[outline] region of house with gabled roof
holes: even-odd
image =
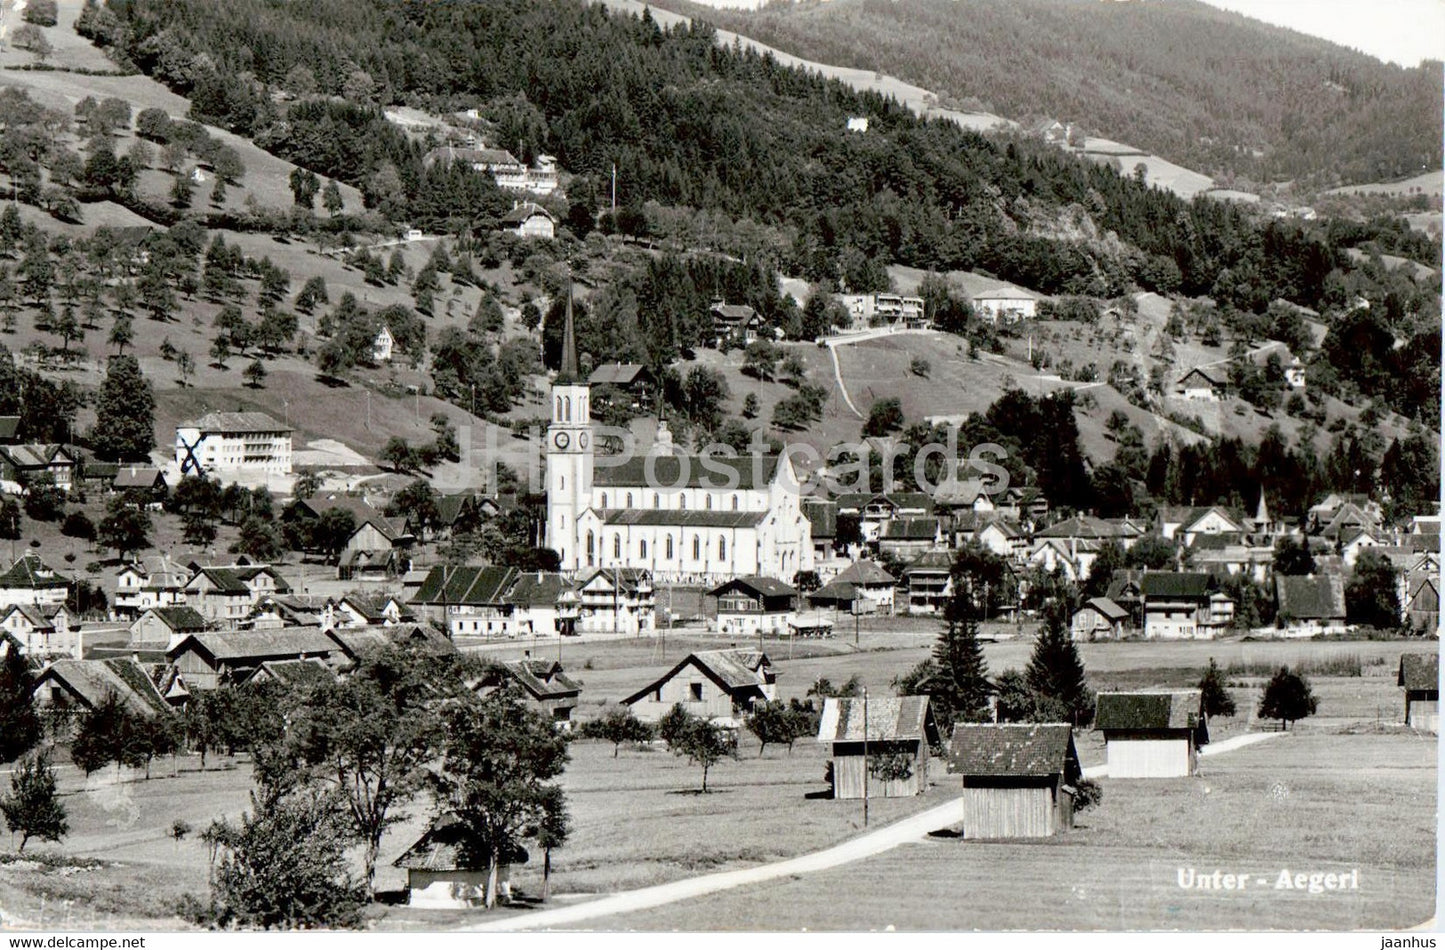
[[[476,685],[478,691],[488,691],[514,686],[519,688],[531,706],[548,717],[561,728],[570,728],[573,713],[578,703],[581,684],[566,674],[561,662],[527,659],[503,663],[490,669]]]
[[[541,205],[529,201],[519,203],[501,218],[502,226],[523,238],[536,238],[550,240],[555,238],[556,232],[557,217]]]
[[[939,519],[930,516],[894,518],[883,525],[878,544],[879,553],[903,559],[910,558],[929,550],[939,549],[944,546],[945,536]]]
[[[856,560],[836,575],[830,583],[814,594],[820,594],[831,585],[851,585],[861,599],[858,612],[892,614],[895,608],[898,579],[876,562],[868,559]],[[820,605],[814,599],[815,606]]]
[[[225,685],[244,681],[262,663],[273,660],[318,658],[329,663],[338,662],[339,647],[335,640],[318,630],[304,628],[264,631],[208,631],[186,635],[165,651],[168,660],[176,665],[193,689],[213,689]]]
[[[115,657],[103,659],[58,659],[51,662],[36,676],[31,695],[38,707],[70,712],[74,716],[97,707],[113,694],[127,712],[148,718],[172,714],[173,708],[146,667],[131,657]]]
[[[14,604],[0,609],[0,628],[13,636],[21,643],[24,654],[29,657],[40,658],[64,654],[74,654],[79,647],[78,628],[72,621],[68,608],[62,604]]]
[[[1097,696],[1094,726],[1104,735],[1109,777],[1114,778],[1157,778],[1191,776],[1197,773],[1199,749],[1209,741],[1201,689],[1164,691],[1103,692]]]
[[[723,634],[741,636],[771,635],[782,636],[787,634],[789,625],[796,615],[799,592],[795,588],[776,579],[760,576],[748,576],[729,580],[709,590],[706,595],[716,604],[716,630]]]
[[[128,646],[136,651],[165,650],[186,635],[205,631],[208,627],[208,621],[193,607],[182,605],[149,608],[130,624]]]
[[[1072,639],[1076,641],[1117,640],[1122,638],[1131,620],[1129,610],[1106,597],[1095,597],[1087,600],[1073,616],[1070,623]]]
[[[928,695],[895,697],[882,696],[865,701],[860,698],[828,698],[824,700],[817,740],[830,745],[832,758],[832,794],[834,799],[858,799],[864,797],[865,781],[869,797],[904,797],[922,794],[929,786],[928,774],[931,750],[942,743]],[[876,756],[899,756],[909,760],[908,774],[881,779],[870,773],[869,760]]]
[[[1440,573],[1422,573],[1405,574],[1406,595],[1402,603],[1405,621],[1412,629],[1419,630],[1426,634],[1438,634],[1440,626]]]
[[[340,554],[338,561],[338,579],[353,580],[368,576],[396,576],[410,569],[410,552],[416,540],[414,533],[404,517],[388,517],[379,512],[373,512],[362,518],[357,518],[356,525]]]
[[[1082,774],[1070,724],[958,723],[954,728],[950,747],[948,771],[961,777],[963,792],[962,838],[973,839],[1048,837],[1073,826],[1075,788]]]
[[[65,446],[58,444],[15,444],[0,446],[0,480],[33,486],[43,476],[48,475],[56,488],[69,493],[74,484],[77,459]]]
[[[123,565],[116,574],[116,584],[111,607],[121,617],[136,618],[151,607],[169,607],[185,603],[185,587],[191,572],[184,566],[172,561],[169,555],[144,556]]]
[[[1211,373],[1197,366],[1180,378],[1175,385],[1175,394],[1186,400],[1216,402],[1222,397],[1224,390],[1222,382]]]
[[[292,428],[277,422],[267,414],[259,412],[212,412],[193,420],[183,421],[176,426],[175,445],[176,463],[182,475],[240,474],[287,475],[292,471]]]
[[[1438,733],[1439,679],[1439,654],[1433,653],[1407,653],[1401,655],[1397,683],[1405,692],[1405,724],[1425,732]]]
[[[26,552],[16,559],[6,571],[0,574],[0,607],[16,604],[24,604],[46,606],[66,603],[71,579],[47,566],[35,552]]]
[[[238,685],[253,686],[269,683],[275,683],[286,688],[306,689],[336,681],[335,671],[321,659],[313,657],[301,659],[273,660],[263,661]]]
[[[748,344],[756,340],[762,327],[762,320],[753,308],[745,304],[729,304],[719,300],[713,302],[709,311],[713,321],[714,336],[719,343],[725,340],[735,344]]]
[[[592,393],[593,408],[600,409],[606,405],[621,406],[637,411],[645,410],[651,405],[656,388],[656,381],[651,371],[644,364],[613,362],[600,364],[593,369],[588,380]]]
[[[484,906],[490,871],[487,860],[468,853],[466,831],[460,818],[452,812],[436,818],[429,829],[394,862],[394,866],[405,870],[407,875],[407,906],[434,909],[463,909]],[[514,844],[503,850],[497,871],[498,893],[504,896],[511,894],[511,866],[528,862],[529,855],[521,846]]]
[[[1343,575],[1334,571],[1305,576],[1276,575],[1274,579],[1276,600],[1276,626],[1283,637],[1304,637],[1344,633],[1348,630]]]
[[[622,700],[637,718],[650,722],[657,722],[678,703],[689,713],[711,720],[722,720],[735,723],[754,703],[770,701],[776,697],[776,678],[771,661],[764,652],[736,649],[693,652],[660,677]]]
[[[289,585],[279,573],[268,565],[207,566],[196,565],[184,589],[185,602],[213,624],[232,627],[242,624],[263,596],[291,593]]]
[[[1143,609],[1145,639],[1210,639],[1233,621],[1234,601],[1218,593],[1217,582],[1210,574],[1199,572],[1146,571],[1139,578],[1138,583]]]
[[[321,623],[323,627],[387,626],[416,621],[416,615],[409,606],[398,597],[384,593],[353,591],[338,598],[328,599],[321,611]]]
[[[949,551],[929,551],[919,555],[904,567],[902,581],[907,613],[911,615],[932,615],[942,612],[952,595],[952,569],[955,557]]]
[[[655,588],[650,571],[636,568],[599,568],[579,581],[576,590],[579,601],[576,633],[606,633],[645,636],[655,629]]]

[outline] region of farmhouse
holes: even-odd
[[[405,518],[388,517],[374,511],[365,517],[357,519],[355,528],[347,540],[338,560],[338,579],[351,580],[373,575],[387,576],[405,573],[410,567],[409,552],[415,540]]]
[[[210,623],[234,627],[246,619],[254,606],[263,596],[290,593],[290,587],[278,572],[266,565],[197,566],[184,589],[185,603],[191,606]]]
[[[315,630],[297,628],[289,630],[257,632],[201,632],[187,635],[167,650],[167,657],[178,668],[188,684],[196,688],[211,689],[247,679],[263,662],[276,660],[318,658],[329,662],[340,651],[336,642],[325,634]]]
[[[1069,724],[965,724],[955,725],[950,749],[949,772],[961,776],[963,791],[963,837],[971,839],[1047,837],[1072,827],[1075,784],[1083,776]]]
[[[49,475],[55,487],[67,492],[72,489],[76,467],[76,459],[64,446],[56,444],[20,444],[0,446],[0,480],[19,483],[23,485],[33,485],[45,475]]]
[[[79,645],[78,632],[72,624],[69,612],[64,604],[16,604],[0,609],[0,628],[19,641],[26,656],[36,658],[76,652]]]
[[[207,627],[207,620],[193,608],[185,605],[150,607],[129,625],[130,638],[128,645],[132,650],[165,650],[185,635],[204,631]]]
[[[0,607],[21,604],[46,606],[66,603],[70,581],[44,564],[36,553],[27,552],[16,560],[0,577]]]
[[[708,596],[717,602],[717,630],[725,634],[747,636],[767,634],[778,636],[786,634],[790,623],[796,612],[798,591],[785,583],[768,577],[750,576],[727,581],[709,591]]]
[[[858,613],[892,613],[895,606],[895,589],[898,581],[886,570],[874,561],[860,560],[852,563],[837,574],[828,586],[851,584],[859,599]],[[822,606],[819,600],[813,600],[814,606]],[[814,593],[822,594],[826,587]]]
[[[182,475],[286,475],[292,472],[292,429],[261,412],[215,412],[197,419],[180,423],[177,427],[175,444],[176,462]]]
[[[920,794],[928,788],[928,768],[931,749],[941,744],[939,732],[933,716],[928,696],[882,697],[866,701],[856,698],[829,698],[824,701],[817,741],[831,744],[833,799],[855,799],[864,797],[865,780],[869,797],[904,797]],[[898,764],[891,773],[879,778],[877,767],[870,774],[869,759],[877,763],[880,755]]]
[[[151,507],[157,507],[164,500],[168,485],[164,474],[158,467],[150,466],[128,465],[119,467],[111,481],[109,486],[113,492],[121,493],[129,491],[138,493],[150,499]]]
[[[555,238],[556,218],[551,212],[541,206],[531,202],[522,202],[501,218],[502,225],[522,238],[536,238],[548,240]]]
[[[656,384],[651,372],[643,364],[613,362],[597,366],[589,376],[588,383],[592,390],[593,405],[599,409],[608,404],[621,405],[637,410],[648,408]]]
[[[1276,624],[1284,637],[1299,637],[1343,633],[1347,630],[1343,575],[1332,572],[1306,576],[1275,575],[1276,609]]]
[[[1128,610],[1106,597],[1096,597],[1088,600],[1074,615],[1071,621],[1072,638],[1076,641],[1092,641],[1104,639],[1115,640],[1120,639],[1129,623],[1130,615]]]
[[[581,685],[567,675],[559,662],[524,659],[506,663],[492,669],[478,684],[478,690],[493,690],[515,685],[519,687],[532,707],[545,715],[561,728],[570,728],[573,712],[577,706]]]
[[[657,680],[624,699],[622,703],[630,707],[638,719],[657,722],[676,704],[681,704],[687,712],[712,720],[734,721],[737,713],[749,709],[755,701],[772,701],[776,694],[776,679],[770,659],[762,652],[739,650],[717,650],[692,653]]]
[[[710,308],[710,314],[713,320],[714,334],[717,341],[726,341],[737,344],[747,344],[756,340],[762,327],[762,320],[753,308],[744,304],[728,304],[719,300],[713,302]]]
[[[1439,656],[1435,653],[1423,654],[1402,654],[1400,662],[1397,684],[1405,690],[1405,721],[1407,725],[1425,732],[1438,733],[1439,674]]]
[[[91,660],[61,659],[51,662],[39,674],[31,691],[37,707],[63,709],[79,712],[93,709],[102,704],[112,694],[127,711],[147,718],[171,712],[172,707],[145,666],[129,656]]]
[[[1199,748],[1209,741],[1200,689],[1179,691],[1152,691],[1100,693],[1097,699],[1095,726],[1105,737],[1109,777],[1114,778],[1157,778],[1196,775]]]
[[[150,608],[175,606],[185,602],[184,589],[190,574],[180,565],[174,564],[168,555],[144,557],[123,566],[116,575],[116,587],[112,605],[116,614],[123,617],[137,617]]]
[[[1180,378],[1175,387],[1176,395],[1190,401],[1219,401],[1223,392],[1223,386],[1221,382],[1203,369],[1196,367]]]
[[[464,857],[462,822],[456,815],[449,813],[438,818],[421,838],[394,862],[394,866],[407,871],[407,903],[414,907],[462,909],[484,905],[489,869],[485,860],[470,860]],[[510,896],[511,865],[526,863],[529,857],[526,851],[516,845],[503,852],[497,875],[499,895]]]
[[[1144,613],[1144,634],[1147,639],[1209,639],[1232,620],[1234,603],[1226,596],[1215,597],[1215,583],[1209,574],[1197,572],[1178,572],[1159,571],[1143,573],[1138,582]]]
[[[325,662],[317,658],[276,660],[262,662],[240,685],[247,686],[275,683],[288,687],[309,688],[317,685],[335,681],[335,673]]]

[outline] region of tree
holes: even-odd
[[[13,32],[11,38],[11,44],[19,49],[24,49],[33,53],[43,62],[53,51],[53,47],[39,27],[28,23],[16,28]]]
[[[215,338],[209,352],[213,360],[213,365],[223,370],[226,369],[226,361],[231,354],[230,340],[228,334],[221,334]]]
[[[114,692],[108,692],[100,701],[80,715],[71,745],[71,758],[75,765],[87,776],[113,762],[129,764],[141,764],[138,754],[140,728],[135,716],[126,710]]]
[[[452,659],[410,646],[390,646],[364,653],[348,679],[315,687],[292,715],[290,734],[301,760],[311,766],[314,775],[334,785],[356,836],[363,844],[364,879],[368,887],[373,883],[378,852],[384,830],[407,817],[398,811],[423,787],[431,763],[442,746],[444,723],[436,711],[438,701],[469,695]]]
[[[760,742],[759,756],[769,743],[786,745],[790,753],[796,740],[809,734],[812,730],[811,704],[807,707],[799,706],[795,700],[793,705],[776,700],[756,704],[744,720],[746,727]]]
[[[96,537],[96,529],[94,524],[84,511],[77,509],[67,514],[63,520],[60,528],[62,535],[90,541],[94,541]]]
[[[189,379],[195,372],[195,367],[194,360],[188,352],[182,351],[176,356],[176,365],[178,374],[180,375],[183,389],[187,384]]]
[[[312,542],[315,548],[330,558],[336,558],[356,529],[355,517],[351,511],[338,508],[329,508],[320,514],[312,531]]]
[[[117,355],[123,354],[124,350],[134,339],[133,320],[129,315],[119,314],[115,317],[106,342],[117,347]]]
[[[22,15],[24,22],[41,26],[53,27],[57,25],[57,0],[31,0],[26,6]]]
[[[888,397],[874,402],[869,411],[869,415],[863,426],[862,433],[864,437],[879,437],[903,430],[904,420],[900,399],[893,397]]]
[[[581,735],[586,738],[597,739],[611,742],[614,746],[614,759],[618,756],[621,744],[630,743],[640,745],[651,740],[654,734],[653,726],[636,718],[629,709],[615,709],[603,717],[586,721],[581,730]]]
[[[1209,717],[1221,716],[1232,717],[1236,712],[1236,703],[1227,688],[1226,681],[1215,660],[1211,657],[1208,666],[1199,683],[1205,715]]]
[[[267,376],[267,369],[258,357],[252,361],[242,372],[248,386],[258,389],[262,387]]]
[[[28,662],[19,650],[11,648],[0,659],[0,762],[7,763],[14,761],[35,747],[42,739],[42,724],[31,693],[34,677]]]
[[[1398,590],[1398,570],[1389,559],[1375,551],[1366,549],[1359,556],[1345,586],[1345,603],[1348,623],[1384,629],[1395,629],[1400,625],[1401,617]]]
[[[1316,566],[1306,541],[1285,537],[1277,542],[1274,553],[1274,570],[1277,575],[1303,576],[1313,574]]]
[[[1094,694],[1088,687],[1083,664],[1061,609],[1050,609],[1045,624],[1040,630],[1025,675],[1028,686],[1035,697],[1039,715],[1051,721],[1068,721],[1077,726],[1086,725],[1093,720]]]
[[[101,385],[96,404],[97,421],[92,433],[92,444],[98,457],[108,461],[145,460],[155,445],[154,430],[155,397],[149,382],[142,373],[134,356],[113,356],[108,360],[106,376]]]
[[[339,187],[334,179],[329,179],[322,191],[322,204],[331,217],[335,217],[343,211],[344,202]]]
[[[1318,699],[1313,695],[1310,685],[1304,677],[1289,670],[1288,666],[1282,666],[1264,687],[1257,712],[1260,719],[1278,719],[1286,730],[1293,721],[1308,717],[1317,711]]]
[[[97,527],[97,542],[103,547],[116,549],[119,558],[124,559],[127,554],[147,548],[151,546],[149,535],[152,525],[149,513],[143,508],[132,504],[124,496],[112,499],[108,506],[108,514]]]
[[[70,344],[84,337],[84,333],[77,320],[73,309],[67,304],[52,322],[50,327],[51,331],[61,338],[63,343],[62,353],[68,356]]]
[[[447,713],[445,754],[434,788],[438,811],[456,815],[462,828],[461,859],[487,868],[486,906],[496,906],[498,873],[503,854],[515,847],[527,829],[552,819],[562,804],[561,793],[551,781],[561,775],[569,758],[565,740],[548,717],[525,706],[514,690],[500,690],[482,699],[469,692],[450,707]]]
[[[395,435],[386,443],[381,454],[381,460],[392,468],[395,472],[400,473],[411,470],[416,455],[405,440]]]
[[[364,882],[354,881],[347,869],[345,852],[349,841],[347,824],[335,795],[304,788],[271,799],[253,794],[251,810],[235,825],[225,820],[213,823],[202,836],[219,853],[212,877],[210,906],[198,915],[214,926],[292,930],[302,928],[360,928],[367,896]]]
[[[280,531],[272,521],[253,514],[245,517],[240,524],[237,541],[231,546],[232,553],[242,553],[256,561],[267,562],[278,559],[285,551]]]
[[[551,854],[554,849],[563,846],[569,837],[572,829],[566,806],[564,793],[560,787],[551,786],[544,795],[541,807],[542,814],[535,830],[535,837],[544,854],[542,901],[547,901],[550,897]]]
[[[32,837],[58,843],[69,830],[66,811],[59,797],[55,776],[47,754],[41,753],[31,757],[11,775],[11,792],[0,799],[0,812],[4,815],[9,831],[22,834],[17,851],[21,852]]]
[[[311,210],[313,205],[314,199],[321,186],[319,180],[315,174],[308,169],[297,167],[291,173],[289,177],[289,183],[295,205]]]
[[[736,741],[730,732],[704,718],[684,713],[687,718],[673,739],[668,740],[669,747],[675,754],[685,757],[694,764],[702,767],[702,778],[701,793],[707,793],[707,779],[710,768],[726,757],[737,758]]]

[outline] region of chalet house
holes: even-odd
[[[1121,639],[1130,623],[1130,614],[1128,610],[1106,597],[1094,597],[1086,601],[1071,619],[1071,638],[1076,641],[1115,640]]]
[[[838,508],[836,502],[819,499],[804,499],[801,504],[802,513],[808,518],[814,551],[814,563],[821,566],[836,559]]]
[[[719,345],[724,341],[737,345],[746,345],[757,340],[762,330],[762,320],[751,306],[740,304],[728,304],[721,301],[714,301],[710,308],[710,314],[713,320],[714,336]]]
[[[928,696],[881,697],[867,701],[857,698],[828,698],[824,701],[817,741],[831,744],[833,799],[858,799],[863,797],[865,781],[869,797],[906,797],[921,794],[928,788],[928,768],[932,749],[941,745],[940,734],[933,716]],[[907,756],[911,763],[909,774],[901,778],[881,779],[869,773],[868,758],[879,755]]]
[[[542,572],[522,572],[515,568],[492,566],[439,566],[432,569],[411,601],[412,606],[424,608],[425,613],[445,628],[449,636],[513,637],[559,634],[562,618],[558,603],[571,586],[562,575]],[[625,589],[618,597],[618,619],[623,618],[635,609],[635,602],[629,604]]]
[[[184,589],[185,602],[196,609],[207,621],[215,625],[235,627],[247,619],[256,603],[264,596],[290,593],[289,586],[282,576],[268,565],[201,566],[197,565]]]
[[[1073,827],[1073,793],[1082,773],[1069,724],[959,724],[954,727],[949,758],[949,772],[961,776],[963,791],[963,838],[986,839],[1047,837]]]
[[[550,240],[555,238],[557,219],[551,212],[541,206],[531,202],[522,202],[501,218],[501,225],[523,238],[534,238]]]
[[[1340,634],[1347,631],[1343,575],[1338,573],[1328,572],[1305,576],[1276,575],[1274,579],[1276,599],[1276,626],[1284,637],[1307,637],[1325,634]]]
[[[1225,535],[1237,537],[1245,532],[1244,523],[1236,514],[1221,506],[1204,507],[1164,507],[1158,513],[1158,523],[1160,534],[1167,539],[1181,542],[1185,546],[1192,546],[1201,535]]]
[[[975,542],[998,556],[1015,561],[1025,557],[1028,551],[1028,540],[1018,527],[993,512],[962,511],[945,521],[945,531],[949,535],[948,547],[956,548]]]
[[[271,660],[262,662],[240,685],[249,686],[273,683],[292,688],[305,689],[336,681],[335,672],[322,660],[314,657],[303,659]]]
[[[1405,724],[1421,731],[1438,734],[1439,674],[1439,657],[1437,653],[1408,654],[1401,654],[1397,685],[1405,690]]]
[[[934,509],[934,500],[928,494],[920,492],[893,492],[876,494],[864,493],[846,493],[839,496],[837,500],[839,513],[854,513],[858,515],[862,537],[865,544],[876,548],[887,524],[897,518],[920,518],[932,516]]]
[[[1034,532],[1034,539],[1055,539],[1071,543],[1116,541],[1127,551],[1145,533],[1143,527],[1128,519],[1104,519],[1086,515],[1080,515],[1059,521],[1052,525]]]
[[[748,710],[756,702],[773,700],[776,696],[776,679],[771,662],[765,653],[743,650],[717,650],[692,653],[657,680],[624,699],[621,703],[630,707],[636,718],[655,723],[678,703],[691,714],[714,720],[736,722],[739,714]]]
[[[645,636],[655,629],[655,592],[650,572],[637,568],[601,568],[578,584],[579,610],[575,628],[577,633],[603,633]]]
[[[481,498],[470,492],[439,493],[436,497],[437,514],[434,523],[428,526],[413,526],[415,530],[420,530],[428,539],[447,539],[457,534],[475,530],[492,515],[484,513]]]
[[[141,663],[129,656],[103,659],[58,659],[48,664],[38,675],[32,688],[32,696],[37,706],[44,709],[69,711],[73,717],[97,707],[113,694],[127,712],[148,718],[172,713],[173,707],[157,684],[157,678]]]
[[[1264,584],[1273,565],[1274,551],[1273,546],[1230,541],[1227,535],[1199,535],[1190,548],[1190,556],[1193,566],[1215,575],[1246,575],[1257,583]]]
[[[416,616],[409,606],[396,597],[384,594],[372,594],[354,591],[337,599],[327,600],[320,612],[320,622],[323,627],[389,626],[416,621]]]
[[[1195,401],[1219,401],[1223,392],[1222,382],[1203,369],[1195,367],[1178,380],[1175,389],[1176,394],[1186,400]]]
[[[363,519],[357,519],[357,524],[340,554],[338,565],[338,579],[353,580],[368,576],[393,576],[404,573],[411,568],[409,554],[415,538],[404,518],[387,517],[376,511]]]
[[[68,595],[70,580],[44,564],[38,555],[32,552],[27,552],[19,557],[0,577],[0,607],[21,604],[44,606],[64,604]]]
[[[414,907],[440,909],[466,909],[484,905],[490,870],[485,859],[478,860],[467,855],[462,823],[456,815],[448,813],[437,818],[428,830],[393,863],[407,873],[407,905]],[[498,893],[504,897],[511,892],[511,865],[525,864],[530,856],[520,846],[514,845],[503,851],[497,871]]]
[[[111,606],[117,617],[134,618],[153,607],[168,607],[185,603],[185,586],[191,575],[184,567],[175,563],[166,555],[144,557],[122,566],[116,576],[116,586]]]
[[[1082,539],[1036,538],[1026,557],[1026,563],[1040,568],[1048,574],[1058,573],[1070,581],[1078,583],[1088,576],[1098,555],[1102,542]]]
[[[337,662],[338,644],[321,631],[299,628],[291,630],[256,632],[201,632],[187,635],[167,650],[167,659],[176,666],[192,688],[209,689],[244,681],[265,661],[315,658],[330,663]]]
[[[525,637],[540,636],[571,635],[574,631],[577,600],[572,584],[563,574],[548,572],[521,572],[506,594],[505,600],[513,606],[515,613],[515,635]]]
[[[110,483],[110,490],[115,493],[134,492],[148,498],[148,507],[158,508],[165,499],[168,487],[164,473],[158,468],[150,466],[126,465],[119,466]]]
[[[1191,776],[1197,773],[1199,749],[1209,741],[1201,690],[1100,693],[1097,698],[1095,728],[1104,734],[1109,776],[1113,778],[1157,778]]]
[[[1157,571],[1143,573],[1138,582],[1143,608],[1145,639],[1211,639],[1232,621],[1234,603],[1226,597],[1215,597],[1216,591],[1214,579],[1206,573]]]
[[[879,553],[903,559],[913,557],[926,551],[941,548],[944,544],[945,537],[938,520],[932,517],[896,518],[885,525],[878,544]]]
[[[165,650],[185,636],[207,630],[207,620],[193,608],[183,605],[149,608],[130,624],[129,647],[134,650]]]
[[[301,626],[323,628],[323,618],[326,602],[313,597],[282,594],[262,596],[256,601],[247,617],[240,625],[241,629],[256,630]]]
[[[864,559],[854,562],[837,574],[827,585],[810,595],[809,600],[815,607],[836,606],[824,603],[826,596],[821,597],[831,587],[837,593],[846,593],[850,588],[859,605],[855,608],[849,606],[848,611],[867,614],[878,613],[890,614],[894,612],[897,581],[890,573],[874,561]]]
[[[28,657],[39,658],[65,654],[77,654],[80,645],[78,627],[72,623],[68,608],[63,604],[15,604],[0,610],[0,628],[20,642],[24,654]]]
[[[790,622],[795,618],[798,601],[798,590],[776,579],[760,576],[750,576],[730,580],[708,591],[708,596],[716,602],[716,630],[722,634],[743,636],[764,635],[782,636],[787,634]]]
[[[0,480],[26,485],[34,484],[45,475],[49,475],[55,487],[69,493],[74,485],[77,460],[62,444],[18,444],[13,445],[0,445]]]
[[[933,615],[941,612],[952,595],[952,570],[954,556],[948,551],[932,551],[921,554],[904,568],[902,583],[906,600],[906,612],[911,615]]]
[[[538,661],[526,659],[505,663],[495,669],[478,684],[478,690],[491,690],[513,685],[519,687],[531,706],[545,715],[561,728],[570,728],[574,711],[578,703],[581,685],[566,674],[561,664],[554,661]]]
[[[642,364],[613,362],[600,365],[593,370],[588,381],[592,394],[592,407],[598,409],[609,404],[622,406],[635,411],[643,411],[651,405],[656,386],[656,382],[648,368]]]
[[[1040,296],[1022,288],[1002,287],[973,295],[972,304],[975,311],[982,320],[993,325],[1018,323],[1019,320],[1036,318]]]
[[[980,478],[969,478],[959,479],[955,475],[945,479],[933,493],[934,508],[942,513],[954,514],[961,511],[980,512],[996,512],[996,505],[993,498],[993,490],[996,486]]]
[[[387,325],[383,323],[373,341],[371,360],[374,364],[378,364],[391,361],[395,344],[395,339]]]

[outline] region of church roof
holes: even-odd
[[[603,512],[603,520],[606,525],[635,526],[672,526],[702,528],[726,528],[755,527],[767,517],[768,512],[678,510],[674,509],[620,509]]]
[[[630,458],[614,465],[611,460],[599,460],[594,472],[594,486],[598,488],[637,487],[704,488],[715,490],[756,490],[771,484],[775,477],[780,456],[752,455],[735,458],[668,455],[654,455]]]

